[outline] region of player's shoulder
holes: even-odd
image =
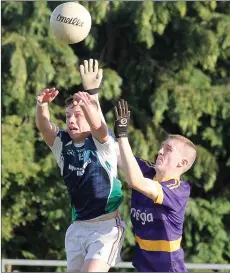
[[[110,147],[114,148],[115,150],[116,145],[116,141],[113,131],[110,129],[108,129],[108,140],[105,142],[103,143],[99,142],[91,133],[90,136],[88,138],[90,141],[94,142],[96,146],[99,150],[109,146]]]
[[[154,163],[150,161],[143,159],[139,157],[135,157],[136,160],[139,166],[146,166],[152,168],[154,168]]]
[[[173,178],[175,179],[171,179],[162,183],[161,184],[162,187],[174,192],[182,192],[186,195],[190,195],[191,189],[190,183],[182,179]]]
[[[190,190],[191,190],[191,183],[182,179],[179,181],[181,181],[181,185],[182,187],[187,189]]]
[[[108,133],[109,139],[113,139],[115,142],[116,139],[114,134],[112,130],[108,128]],[[90,134],[89,137],[89,139],[93,140],[94,138],[92,134]]]
[[[155,175],[155,172],[154,163],[150,161],[137,157],[135,157],[136,160],[142,172],[145,177],[150,178],[152,179]]]
[[[63,143],[67,143],[73,140],[71,138],[67,131],[61,130],[59,129],[57,136],[59,138],[60,138]]]
[[[88,138],[89,141],[86,143],[89,143],[85,146],[92,149],[94,149],[100,154],[103,156],[111,156],[116,157],[116,143],[112,136],[109,136],[106,142],[101,143],[101,142],[91,135]]]

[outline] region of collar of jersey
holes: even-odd
[[[159,182],[159,183],[166,182],[167,182],[174,179],[176,180],[180,180],[180,177],[163,177],[160,179],[159,179],[156,177],[154,177],[153,180]]]
[[[78,148],[82,147],[83,145],[84,147],[84,142],[80,143],[74,143],[73,141],[73,145]]]

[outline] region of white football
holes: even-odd
[[[68,2],[61,4],[55,8],[51,15],[50,20],[50,26],[53,33],[57,39],[62,41],[68,44],[72,44],[77,43],[85,39],[89,33],[91,26],[92,22],[90,14],[86,8],[80,4],[76,2]]]

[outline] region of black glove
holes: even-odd
[[[128,103],[122,99],[118,101],[117,102],[115,108],[114,106],[115,116],[116,121],[115,119],[114,131],[116,138],[127,137],[128,135],[128,128],[130,116],[130,112],[128,109]]]

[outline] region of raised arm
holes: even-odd
[[[117,160],[117,164],[118,168],[123,170],[122,159],[121,160],[120,150],[118,142],[115,143],[116,147],[115,145]]]
[[[84,64],[80,66],[80,74],[84,91],[85,91],[90,94],[91,98],[97,101],[98,105],[98,110],[100,114],[102,121],[106,124],[101,108],[99,100],[98,91],[101,85],[101,83],[103,76],[103,70],[99,68],[98,62],[97,60],[89,59],[89,62],[88,60],[84,60]]]
[[[48,107],[48,103],[50,103],[57,96],[59,92],[57,89],[53,88],[49,89],[48,88],[44,90],[37,96],[36,115],[36,125],[40,132],[45,142],[50,146],[52,146],[58,132],[58,128],[54,124],[50,122],[50,115]]]
[[[90,127],[93,137],[97,139],[100,143],[105,143],[108,139],[109,138],[108,129],[105,123],[102,121],[97,101],[93,99],[92,98],[87,92],[79,92],[73,95],[74,104],[78,104],[82,109],[84,113],[86,119]]]
[[[144,177],[138,164],[134,156],[128,140],[128,128],[130,116],[130,112],[128,110],[128,105],[126,101],[121,100],[117,102],[115,109],[115,119],[116,117],[114,129],[115,135],[118,141],[123,170],[124,171],[126,180],[131,187],[136,190],[144,194],[150,198],[154,200],[158,197],[159,193],[159,188],[158,183],[150,179]]]

